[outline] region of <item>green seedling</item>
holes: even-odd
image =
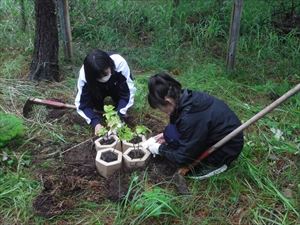
[[[129,142],[130,141],[134,138],[139,137],[142,135],[146,135],[147,131],[149,131],[149,130],[146,126],[142,125],[137,125],[133,131],[125,125],[123,129],[122,127],[120,130],[119,137],[121,139],[123,139]],[[139,142],[137,142],[137,144],[132,142],[134,150],[134,154],[135,159],[140,157],[138,154],[139,152],[135,150],[139,150],[140,148],[139,144],[141,143]]]
[[[150,129],[143,125],[137,125],[135,128],[135,132],[137,136],[140,135],[146,135],[147,132],[150,132]]]
[[[125,124],[121,124],[123,125],[117,128],[117,132],[118,138],[122,141],[128,141],[128,142],[133,139],[134,134],[130,128]]]
[[[143,125],[137,125],[135,128],[135,132],[133,133],[135,133],[134,137],[137,137],[141,135],[146,135],[148,131],[149,133],[150,129]],[[137,147],[139,150],[139,143],[141,142],[136,143],[138,144]],[[134,147],[135,149],[135,144]]]
[[[114,116],[118,114],[117,113],[114,109],[114,106],[110,105],[104,105],[104,113],[105,111],[104,116],[107,118],[105,119],[109,119],[109,118]]]
[[[117,131],[117,135],[121,142],[124,141],[130,142],[133,138],[138,137],[141,135],[145,135],[148,131],[150,131],[146,126],[142,125],[137,125],[133,131],[124,123],[122,123],[117,113],[114,109],[114,106],[110,105],[105,105],[104,107],[104,111],[105,113],[103,114],[106,120],[107,126],[110,129],[104,128],[99,131],[98,136],[102,137],[106,135],[107,140],[108,138],[108,131],[111,130],[115,130]],[[137,145],[133,143],[134,151],[136,148],[139,149],[139,143],[137,143]]]
[[[107,124],[107,126],[111,129],[109,130],[113,130],[117,128],[121,123],[121,121],[117,113],[114,109],[114,106],[110,105],[105,105],[104,108],[104,113],[105,111],[104,116],[106,120]]]
[[[104,139],[108,140],[109,138],[109,131],[116,130],[116,128],[121,126],[121,121],[117,113],[114,109],[114,106],[110,105],[105,105],[104,108],[104,112],[103,116],[105,117],[106,121],[107,127],[103,127],[98,133],[97,135],[100,137],[104,137]]]
[[[96,136],[103,137],[106,135],[108,136],[108,131],[104,126],[102,129],[101,128],[97,134],[98,135]]]

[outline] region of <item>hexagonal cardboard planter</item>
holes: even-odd
[[[103,149],[112,148],[116,149],[120,151],[122,151],[121,148],[121,144],[117,136],[115,135],[111,135],[108,137],[113,137],[115,141],[113,143],[109,144],[101,144],[101,141],[105,138],[103,137],[99,138],[94,142],[95,144],[96,150],[99,151]]]
[[[147,150],[141,147],[139,149],[131,147],[130,147],[123,153],[123,157],[124,165],[128,168],[136,168],[145,166],[145,165],[147,161],[150,157],[150,152]],[[141,157],[143,158],[131,158],[130,156],[130,152],[133,151],[137,151],[135,150],[139,150],[143,152],[145,154]]]
[[[142,148],[142,144],[145,140],[146,142],[146,137],[144,135],[140,135],[140,136],[142,140],[141,142],[134,144],[130,142],[124,141],[122,141],[122,150],[123,154],[128,148],[134,147],[137,148],[139,148],[137,147]]]
[[[111,175],[116,171],[120,169],[122,165],[122,152],[116,150],[112,148],[106,148],[108,149],[104,149],[97,151],[97,153],[95,161],[98,172],[104,177],[107,178]],[[113,152],[115,154],[117,154],[117,160],[109,162],[107,162],[102,159],[101,158],[102,154],[103,154],[110,151]]]

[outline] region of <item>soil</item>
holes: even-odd
[[[135,136],[130,142],[133,144],[137,144],[141,142],[142,142],[142,138],[139,136]]]
[[[290,10],[289,12],[285,11],[279,12],[275,12],[272,17],[272,25],[274,26],[278,33],[285,35],[292,31],[293,29],[297,29],[296,35],[299,36],[300,36],[299,32],[300,24],[300,15],[295,13],[297,12],[296,11],[291,9]]]
[[[115,161],[118,159],[118,155],[115,153],[111,151],[107,151],[107,152],[102,153],[100,158],[104,161],[106,162],[110,162]]]
[[[112,137],[111,137],[107,139],[105,138],[104,137],[101,141],[100,139],[100,144],[103,145],[109,145],[113,143],[114,143],[115,139]]]
[[[142,115],[142,117],[137,114],[135,111],[129,113],[131,114],[126,119],[126,123],[130,128],[134,128],[137,124],[144,125],[149,128],[152,132],[150,135],[152,136],[159,133],[163,132],[164,129],[168,122],[168,120],[167,116],[163,115],[156,115],[151,111],[148,112]]]
[[[165,187],[170,186],[175,187],[171,182],[172,176],[176,170],[173,164],[161,157],[157,157],[150,159],[147,168],[140,168],[137,170],[132,170],[126,169],[118,171],[107,179],[98,175],[94,161],[96,154],[96,150],[92,147],[90,142],[90,146],[83,146],[66,153],[63,157],[63,161],[62,165],[57,165],[47,169],[42,169],[35,171],[37,178],[42,181],[43,189],[41,193],[36,198],[33,204],[34,209],[36,214],[45,217],[51,217],[63,213],[76,207],[80,200],[95,202],[100,203],[108,199],[112,201],[120,201],[127,193],[132,173],[135,172],[141,180],[145,171],[148,173],[148,183],[153,184],[159,184]]]
[[[159,185],[167,188],[176,188],[173,182],[172,178],[177,168],[165,159],[158,156],[150,159],[146,167],[133,170],[129,169],[123,169],[113,174],[107,179],[99,175],[96,169],[95,163],[96,151],[93,141],[87,142],[61,155],[57,154],[46,157],[42,154],[58,149],[62,152],[76,144],[62,144],[58,145],[53,142],[44,142],[40,140],[35,140],[40,149],[34,152],[34,157],[33,162],[35,166],[34,172],[35,178],[42,183],[42,191],[35,199],[33,203],[33,207],[36,214],[45,217],[50,217],[64,213],[71,209],[76,208],[81,201],[89,201],[97,203],[101,203],[107,200],[116,201],[120,201],[127,193],[133,172],[141,179],[143,179],[145,171],[147,172],[147,183]],[[160,133],[163,129],[163,123],[147,113],[144,118],[146,123],[138,122],[145,125],[154,131],[156,131],[153,135]],[[68,121],[62,120],[62,122],[68,123]],[[63,116],[71,114],[69,112]],[[45,163],[50,165],[43,166]],[[132,195],[135,193],[133,189]]]
[[[56,120],[60,120],[61,122],[66,123],[73,124],[86,125],[86,121],[77,113],[75,109],[50,109],[47,114],[46,119],[48,121]]]
[[[133,150],[127,155],[132,159],[138,159],[142,158],[145,154],[143,151],[139,150]]]

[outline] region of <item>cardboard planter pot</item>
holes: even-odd
[[[129,142],[125,141],[122,142],[122,152],[124,153],[127,149],[132,147],[133,149],[133,147],[138,148],[142,148],[142,144],[145,140],[146,142],[146,137],[143,135],[139,135]],[[136,141],[137,140],[139,141]]]
[[[141,147],[139,148],[129,147],[123,154],[123,160],[126,168],[136,168],[145,166],[148,159],[149,159],[150,153],[149,151]]]
[[[122,167],[122,154],[121,152],[116,150],[117,149],[110,148],[106,148],[108,149],[104,149],[97,151],[97,153],[95,161],[98,172],[104,177],[107,178]]]
[[[121,144],[117,136],[115,135],[111,135],[108,137],[108,141],[105,141],[105,137],[98,138],[94,143],[95,143],[95,147],[97,151],[99,151],[103,149],[111,148],[118,149],[116,150],[121,151]]]

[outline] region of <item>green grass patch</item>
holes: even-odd
[[[27,173],[19,172],[11,172],[3,173],[0,171],[1,174],[0,179],[0,209],[1,220],[3,224],[16,224],[22,221],[22,223],[29,223],[32,216],[32,208],[31,204],[29,204],[37,193],[40,187],[38,182],[29,177]]]

